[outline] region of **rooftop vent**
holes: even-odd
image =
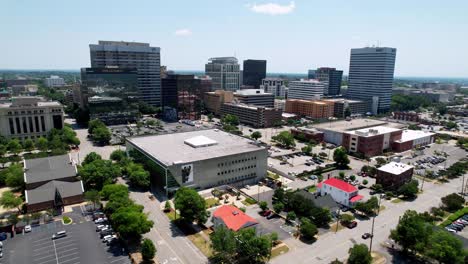
[[[216,145],[218,144],[218,142],[205,136],[197,136],[185,140],[184,143],[194,148],[198,148]]]

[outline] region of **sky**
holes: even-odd
[[[0,19],[0,69],[60,69],[75,70],[90,66],[89,44],[104,40],[147,42],[161,49],[161,63],[173,70],[204,70],[204,65],[210,57],[235,56],[241,61],[245,59],[267,59],[267,72],[302,73],[321,66],[335,67],[348,73],[350,49],[375,45],[397,48],[395,76],[450,77],[468,77],[468,0],[389,0],[385,1],[353,0],[267,0],[263,1],[253,0],[111,0],[72,0],[62,1],[40,0],[0,0],[2,12]]]

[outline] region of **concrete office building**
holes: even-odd
[[[313,100],[309,100],[287,99],[285,107],[285,112],[295,114],[299,116],[306,117],[314,119],[323,119],[328,118],[333,116],[334,107],[333,102]]]
[[[369,105],[364,101],[360,100],[353,100],[341,98],[335,98],[331,99],[323,99],[323,101],[332,102],[333,102],[334,106],[334,117],[340,118],[344,118],[346,109],[349,108],[352,117],[353,116],[358,116],[363,115],[367,113],[369,109]]]
[[[390,163],[384,165],[378,168],[376,178],[376,184],[380,184],[386,189],[396,190],[404,184],[408,182],[412,179],[413,172],[414,170],[413,166],[408,165],[403,163],[390,162]]]
[[[48,87],[60,87],[65,85],[65,83],[64,79],[58,76],[53,75],[49,77],[44,79],[44,85]]]
[[[7,138],[15,138],[22,140],[29,138],[36,139],[42,136],[47,136],[48,132],[53,128],[62,129],[64,122],[64,114],[63,105],[55,101],[46,101],[41,97],[13,97],[10,102],[0,104],[0,135],[1,135]]]
[[[366,101],[372,105],[371,112],[375,114],[389,111],[392,93],[393,80],[396,54],[396,48],[378,47],[367,47],[365,48],[351,49],[351,55],[349,72],[347,98]]]
[[[234,99],[239,103],[247,104],[249,105],[262,106],[272,108],[274,107],[274,95],[270,93],[265,93],[263,90],[259,89],[247,89],[245,90],[239,90],[234,93]]]
[[[208,63],[205,66],[205,74],[212,78],[212,83],[213,89],[218,90],[236,91],[240,89],[240,65],[238,64],[238,60],[234,57],[219,57],[217,58],[210,58]]]
[[[306,78],[311,79],[316,79],[316,70],[308,70],[308,77]]]
[[[33,84],[29,84],[27,85],[14,85],[10,87],[12,96],[34,96],[37,94],[38,90],[38,86]]]
[[[341,86],[343,71],[336,70],[336,68],[322,67],[318,68],[315,72],[315,78],[325,84],[324,93],[326,95],[339,95]]]
[[[153,106],[161,106],[161,84],[160,51],[160,47],[152,47],[147,43],[108,41],[99,41],[99,44],[90,44],[91,68],[103,68],[107,66],[117,66],[121,68],[133,68],[137,69],[138,79],[138,89],[141,96],[141,100]]]
[[[392,143],[392,149],[396,152],[401,152],[413,149],[419,147],[434,143],[435,139],[435,134],[429,132],[418,130],[403,130],[401,138],[393,142]]]
[[[234,99],[234,95],[232,91],[217,90],[213,92],[206,92],[204,95],[203,99],[204,105],[206,110],[216,115],[219,115],[220,113],[221,106],[225,103],[229,103],[233,101]]]
[[[227,184],[238,186],[256,183],[265,177],[267,172],[267,161],[268,153],[266,148],[257,144],[252,140],[215,129],[207,130],[129,138],[126,139],[127,151],[136,150],[140,157],[154,169],[150,171],[151,175],[151,182],[154,187],[162,188],[168,193],[173,193],[181,186],[185,186],[200,189],[204,189]]]
[[[266,93],[270,93],[274,95],[275,97],[279,97],[287,99],[288,95],[288,89],[285,85],[285,80],[280,78],[266,78],[262,80],[262,85],[260,85],[260,89],[263,89]]]
[[[299,81],[291,81],[289,84],[288,99],[294,99],[313,100],[317,100],[323,97],[324,94],[325,84],[317,80],[313,79],[306,80],[302,79]]]
[[[262,128],[271,127],[282,120],[282,111],[278,109],[270,108],[259,106],[248,105],[235,103],[224,103],[220,109],[220,115],[223,116],[229,114],[237,116],[239,118],[239,122],[256,128]]]
[[[258,89],[262,83],[262,81],[266,76],[266,69],[267,61],[265,60],[255,60],[249,59],[243,61],[243,69],[242,76],[243,76],[241,84],[249,86],[253,86],[253,88]]]

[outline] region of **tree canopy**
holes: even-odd
[[[108,200],[111,195],[114,194],[122,196],[128,196],[128,187],[122,184],[108,184],[104,186],[100,193],[100,194],[103,199]]]
[[[154,244],[150,239],[146,238],[144,239],[143,240],[141,246],[141,251],[143,259],[143,260],[147,261],[152,260],[155,256],[156,252],[156,248]]]
[[[128,174],[129,183],[134,187],[142,188],[147,189],[150,187],[150,173],[144,169],[142,165],[131,162],[126,168],[126,170]]]
[[[4,181],[4,183],[8,186],[12,188],[20,189],[24,188],[24,170],[23,166],[18,163],[13,163],[7,168],[1,171],[0,172],[0,181]]]
[[[256,140],[257,140],[262,137],[262,136],[261,132],[257,131],[254,131],[251,135],[252,138]]]
[[[404,250],[412,250],[418,252],[422,252],[426,246],[428,242],[430,236],[432,232],[432,228],[430,224],[425,221],[424,218],[415,211],[407,210],[404,214],[400,219],[396,229],[392,230],[391,231],[390,239],[391,238],[400,245],[401,245]]]
[[[272,140],[276,141],[279,145],[286,148],[290,148],[295,146],[295,140],[293,136],[290,132],[286,131],[282,131],[277,135],[272,137]]]
[[[17,208],[20,212],[20,207],[23,202],[22,198],[21,197],[17,197],[13,192],[9,191],[4,191],[0,199],[0,205],[5,208],[8,209]]]
[[[300,228],[299,226],[299,231],[302,237],[307,240],[313,240],[318,231],[317,227],[307,218],[302,218],[301,221]]]
[[[398,191],[399,194],[404,196],[406,198],[412,198],[416,197],[419,190],[418,188],[418,184],[419,184],[417,180],[411,180],[410,182],[406,183],[399,188]]]
[[[102,159],[101,155],[100,155],[95,152],[90,152],[85,158],[82,163],[83,166],[87,164],[91,163],[96,160],[102,160]]]
[[[463,264],[466,253],[463,248],[463,243],[458,239],[449,233],[443,230],[436,230],[431,236],[428,243],[425,253],[427,256],[445,264]]]
[[[365,244],[355,244],[349,251],[349,257],[347,263],[350,264],[369,264],[372,262],[372,258],[368,248]]]
[[[190,223],[195,222],[202,224],[206,222],[209,213],[207,212],[205,199],[198,194],[198,192],[193,189],[185,187],[180,187],[176,192],[174,200],[175,209],[179,210],[180,215],[182,219]]]
[[[108,160],[97,159],[78,168],[78,172],[86,187],[86,188],[100,190],[107,184],[111,184],[117,177],[121,175],[121,171],[119,166],[115,164]]]
[[[120,234],[122,237],[129,238],[139,238],[143,234],[149,232],[153,225],[152,221],[148,219],[146,214],[142,212],[142,206],[129,206],[127,207],[121,207],[115,212],[111,215],[112,222],[115,228]]]
[[[350,162],[346,149],[342,147],[337,147],[339,148],[336,148],[333,154],[333,159],[340,168],[346,168]]]
[[[441,198],[441,199],[444,209],[450,212],[454,212],[458,210],[463,208],[465,201],[465,199],[461,196],[455,193],[453,193],[446,196]]]

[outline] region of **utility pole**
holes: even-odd
[[[372,225],[370,241],[369,252],[373,251],[372,250],[372,246],[374,233],[374,229],[375,219],[377,215],[379,214],[380,210],[380,206],[381,202],[382,194],[379,195],[379,199],[377,212],[376,216],[375,214],[372,221]]]
[[[335,234],[337,233],[339,224],[340,216],[340,209],[339,207],[337,214],[337,220]]]

